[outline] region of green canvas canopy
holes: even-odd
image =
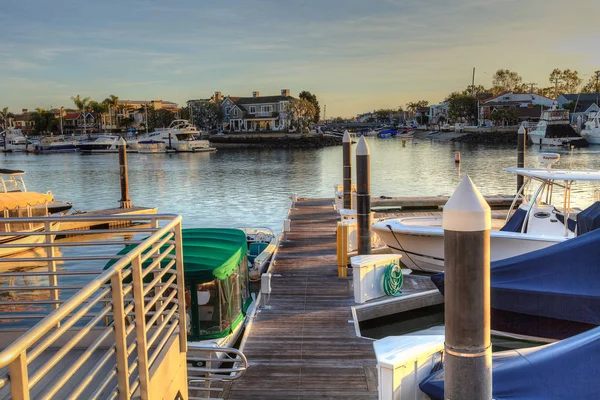
[[[193,279],[198,282],[208,282],[217,279],[222,280],[228,277],[236,270],[248,251],[245,233],[238,229],[212,228],[201,228],[199,229],[184,229],[182,234],[185,279]]]
[[[216,228],[200,228],[196,229],[182,229],[182,244],[184,263],[184,279],[193,279],[198,283],[209,282],[215,279],[223,280],[229,276],[236,270],[248,251],[245,233],[240,229]],[[129,245],[117,254],[125,254],[133,249],[136,245]],[[105,267],[106,270],[117,261],[112,259]],[[149,265],[151,259],[144,263]]]

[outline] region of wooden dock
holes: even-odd
[[[89,220],[61,222],[59,226],[60,231],[86,230],[95,229],[103,229],[121,227],[129,225],[129,223],[122,221],[111,221],[109,217],[118,216],[152,214],[157,214],[157,208],[139,207],[135,206],[127,209],[120,208],[116,208],[92,211],[67,215],[70,217],[76,217],[81,216],[82,218],[91,217],[107,217],[107,219],[94,222]]]
[[[279,250],[276,262],[272,269],[272,293],[267,308],[263,308],[254,321],[243,350],[250,363],[249,371],[231,386],[228,398],[233,399],[345,399],[349,400],[378,399],[376,364],[372,340],[356,337],[351,309],[354,304],[351,280],[337,278],[336,251],[336,226],[339,216],[332,207],[332,199],[300,199],[290,212],[291,230]]]

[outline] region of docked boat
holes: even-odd
[[[209,140],[196,139],[196,135],[200,135],[200,133],[188,120],[175,120],[170,124],[168,128],[156,130],[156,131],[134,140],[128,141],[128,147],[134,150],[139,150],[139,143],[144,142],[149,140],[154,141],[159,141],[164,143],[168,152],[206,152],[215,151],[216,149],[211,147]]]
[[[248,260],[249,276],[250,280],[255,281],[259,280],[262,274],[266,272],[270,265],[271,259],[278,246],[278,239],[271,229],[267,228],[238,228],[245,233],[248,244]]]
[[[600,144],[600,112],[592,112],[588,117],[588,119],[585,123],[584,128],[581,132],[581,136],[585,139],[591,144]]]
[[[166,153],[166,146],[164,142],[155,140],[142,140],[137,142],[137,152],[144,154],[153,154]]]
[[[0,169],[0,193],[28,192],[23,178],[24,171],[20,170]],[[71,202],[57,201],[54,199],[46,203],[33,205],[34,212],[37,208],[48,209],[48,215],[62,215],[66,213],[71,209],[73,205]],[[49,191],[45,194],[51,195],[53,194]],[[35,212],[34,215],[42,215]]]
[[[543,111],[535,130],[527,133],[534,144],[553,146],[584,147],[588,147],[588,141],[578,134],[570,124],[568,110],[560,109],[549,109]]]
[[[441,132],[439,131],[432,131],[428,132],[428,135],[437,135]]]
[[[504,170],[524,177],[525,184],[517,194],[505,219],[493,219],[490,235],[490,253],[491,261],[501,260],[548,247],[572,238],[576,236],[579,224],[578,217],[579,209],[571,208],[571,189],[575,181],[600,181],[600,170],[564,170],[521,168],[507,168]],[[444,271],[444,232],[442,226],[442,216],[429,216],[427,217],[409,217],[383,220],[373,223],[373,229],[393,252],[402,255],[402,261],[408,268],[432,272]],[[563,211],[558,210],[552,203],[554,188],[563,189]],[[556,162],[559,154],[541,154],[540,158]]]
[[[9,218],[41,217],[48,216],[49,212],[47,206],[54,198],[52,194],[45,194],[34,192],[25,192],[16,191],[0,193],[0,211],[2,211],[0,218],[0,257],[3,257],[29,250],[36,247],[36,245],[45,242],[47,236],[43,235],[35,235],[35,233],[43,231],[45,227],[43,223],[17,222],[11,222]],[[29,235],[14,235],[15,232],[21,232],[33,233]],[[55,231],[58,227],[58,223],[53,223],[50,228]]]
[[[68,140],[63,136],[48,136],[40,139],[40,143],[33,146],[33,151],[36,153],[66,153],[75,152],[79,150],[79,141],[73,138]]]
[[[26,151],[29,147],[34,145],[25,137],[20,129],[10,127],[1,132],[0,133],[0,149],[7,152],[19,152]]]
[[[121,144],[121,139],[119,136],[111,135],[100,135],[98,138],[92,141],[81,142],[78,146],[81,152],[86,154],[107,153],[117,153]]]

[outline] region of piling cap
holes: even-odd
[[[489,206],[468,175],[465,175],[455,191],[444,207],[443,214],[442,226],[444,230],[470,232],[482,231],[491,229],[491,212]]]
[[[351,142],[351,139],[347,130],[344,131],[343,139],[343,143],[346,143]]]
[[[368,155],[370,154],[370,150],[368,145],[364,137],[365,136],[361,136],[358,142],[356,149],[356,156],[363,156]]]
[[[520,125],[519,129],[518,130],[518,134],[523,134],[525,133],[525,129],[523,125]]]
[[[120,141],[120,145],[125,146],[126,146],[126,142],[124,138],[121,138]]]

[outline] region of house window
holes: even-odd
[[[284,112],[285,111],[285,107],[287,103],[288,102],[280,102],[279,105],[279,110],[280,112]]]
[[[239,116],[238,115],[238,111],[239,110],[235,109],[232,111],[232,115],[235,117]]]
[[[231,107],[226,107],[225,110],[225,114],[228,116],[230,113]]]
[[[254,114],[256,113],[256,106],[250,106],[249,109],[249,113]]]
[[[273,110],[271,105],[267,105],[269,106],[261,106],[261,112],[272,112]]]

